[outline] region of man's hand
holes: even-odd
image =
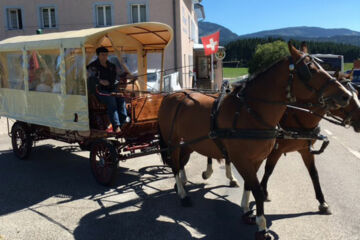
[[[101,79],[100,78],[99,83],[104,86],[109,86],[109,84],[110,84],[108,80],[105,80]]]

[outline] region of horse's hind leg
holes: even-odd
[[[206,171],[203,171],[202,174],[202,178],[205,180],[211,177],[212,173],[213,173],[212,162],[212,158],[208,157],[207,160],[207,167]]]
[[[231,163],[229,159],[227,158],[225,162],[226,164],[225,163],[226,173],[226,177],[229,179],[230,183],[230,187],[239,187],[238,181],[234,178],[232,172],[231,167]]]
[[[231,163],[229,159],[226,159],[226,176],[230,181],[230,187],[239,187],[238,181],[234,178],[231,169]],[[207,179],[210,178],[213,172],[212,163],[212,158],[208,157],[207,165],[207,169],[202,174],[203,179]]]
[[[318,173],[315,165],[314,154],[310,153],[308,149],[304,149],[304,150],[299,151],[311,177],[317,199],[320,203],[319,208],[321,214],[331,214],[330,208],[329,207],[324,198],[321,188]]]
[[[274,149],[267,158],[266,163],[264,175],[262,179],[261,184],[265,197],[265,201],[271,201],[269,197],[268,191],[267,188],[268,181],[278,161],[281,156],[282,152]]]

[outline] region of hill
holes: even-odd
[[[198,23],[199,27],[199,37],[205,36],[215,32],[218,31],[220,31],[220,44],[223,45],[234,40],[238,39],[238,35],[234,33],[230,30],[227,28],[217,24],[204,21],[201,21]]]
[[[199,23],[199,36],[207,35],[219,30],[220,32],[220,42],[223,46],[230,42],[238,39],[261,38],[269,38],[267,37],[280,38],[287,40],[292,39],[309,41],[330,42],[349,44],[357,46],[360,46],[360,32],[359,32],[344,28],[334,29],[328,29],[317,27],[293,27],[278,29],[257,32],[243,35],[239,36],[227,28],[214,23],[203,21]]]
[[[304,26],[300,27],[293,27],[277,29],[258,32],[239,36],[241,38],[262,38],[272,36],[289,37],[296,38],[300,37],[309,38],[330,38],[338,36],[360,36],[360,32],[358,32],[343,28],[337,29],[328,29],[317,27],[309,27]]]

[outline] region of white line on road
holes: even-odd
[[[359,152],[348,147],[346,147],[349,152],[351,153],[356,157],[360,159],[360,153]]]
[[[332,132],[326,129],[323,130],[329,135],[333,135]]]

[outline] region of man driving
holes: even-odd
[[[121,133],[121,126],[125,123],[127,116],[126,105],[124,97],[117,97],[108,95],[106,96],[101,94],[110,94],[117,91],[117,87],[115,83],[116,78],[117,74],[115,65],[108,61],[108,49],[104,47],[100,47],[96,49],[97,59],[88,65],[87,67],[89,74],[89,76],[96,80],[96,84],[100,93],[96,93],[96,95],[100,102],[101,102],[107,106],[107,112],[115,133]]]

